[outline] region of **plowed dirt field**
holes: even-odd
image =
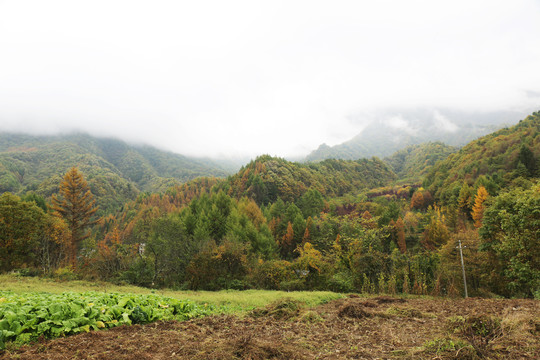
[[[53,340],[45,340],[0,354],[0,359],[483,359],[540,359],[540,302],[535,300],[447,299],[407,299],[379,297],[369,299],[352,297],[338,300],[310,309],[292,301],[282,301],[242,316],[220,315],[180,322],[160,322],[144,325],[125,326],[105,331],[92,332]]]

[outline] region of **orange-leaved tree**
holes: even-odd
[[[98,208],[95,205],[95,201],[86,181],[80,171],[75,166],[66,173],[62,182],[60,183],[59,190],[60,197],[53,195],[52,199],[53,209],[59,213],[66,221],[71,232],[68,251],[70,263],[76,266],[78,248],[83,240],[89,237],[88,228],[99,220],[92,220]]]

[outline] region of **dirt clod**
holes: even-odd
[[[344,305],[339,309],[338,313],[338,317],[343,318],[343,317],[359,319],[367,317],[371,316],[370,315],[367,311],[364,310],[364,307],[359,304],[355,303],[349,303]]]
[[[256,309],[251,312],[252,317],[260,317],[264,316],[271,317],[278,320],[286,320],[298,316],[299,313],[302,306],[300,302],[289,298],[285,298],[272,303],[268,305],[262,309]]]
[[[378,301],[376,302],[380,304],[395,303],[405,303],[406,301],[405,299],[401,298],[386,296],[379,296],[377,297],[376,297],[372,300]]]

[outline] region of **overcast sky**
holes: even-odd
[[[183,154],[200,156],[269,154],[283,156],[306,154],[324,142],[332,145],[349,139],[363,128],[362,114],[389,108],[448,108],[470,111],[520,110],[540,107],[540,1],[455,0],[451,1],[275,1],[153,1],[0,0],[0,130],[53,133],[61,131],[82,130],[95,135],[117,136],[125,140],[144,142]]]

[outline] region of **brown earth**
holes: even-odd
[[[461,300],[439,299],[403,299],[384,297],[366,299],[356,297],[338,300],[311,309],[299,308],[297,303],[284,301],[253,312],[243,317],[224,315],[196,319],[184,322],[160,322],[144,325],[124,326],[105,331],[92,332],[54,340],[46,340],[0,354],[1,359],[298,359],[540,359],[540,302],[533,300],[514,300],[470,299]]]

